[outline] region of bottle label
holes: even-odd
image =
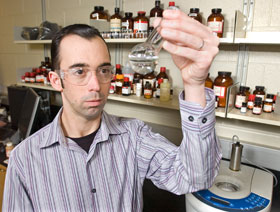
[[[99,19],[99,14],[97,13],[95,13],[91,15],[91,18],[95,19]]]
[[[245,102],[246,102],[246,96],[237,95],[236,97],[235,106],[237,108],[241,108],[242,107],[242,103]]]
[[[214,86],[214,92],[215,96],[218,96],[220,98],[224,98],[226,94],[226,87],[220,86]]]
[[[156,17],[150,17],[149,22],[149,26],[152,27],[153,27],[154,19],[155,21]]]
[[[253,109],[254,105],[254,102],[253,101],[249,101],[247,105],[248,109]]]
[[[253,108],[253,113],[256,114],[261,114],[262,108],[256,107]]]
[[[256,97],[262,98],[262,101],[264,101],[265,95],[261,95],[257,94]]]
[[[216,33],[222,33],[223,31],[223,21],[210,21],[212,22],[208,22],[208,27],[210,27],[213,32]]]
[[[198,14],[196,13],[189,13],[188,16],[191,17],[197,17]]]
[[[124,30],[128,30],[129,28],[129,21],[125,21],[127,22],[122,22],[122,29]]]
[[[136,33],[138,31],[147,31],[148,29],[148,21],[135,21],[134,24],[134,33]]]
[[[119,32],[121,29],[121,19],[120,19],[114,18],[116,19],[111,19],[110,22],[110,27],[111,31],[115,32]]]
[[[144,95],[152,95],[152,90],[148,89],[144,89]]]
[[[266,105],[265,103],[263,110],[265,112],[272,112],[272,105]]]
[[[247,112],[247,108],[245,107],[241,107],[241,108],[240,112],[245,113]]]
[[[116,86],[118,87],[122,87],[123,85],[123,83],[121,82],[116,82]]]
[[[122,87],[122,94],[126,94],[127,95],[131,94],[131,87]]]

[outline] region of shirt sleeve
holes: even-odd
[[[5,185],[4,189],[3,200],[2,211],[5,212],[10,212],[19,211],[23,212],[25,211],[27,212],[34,211],[24,182],[24,177],[20,171],[16,164],[17,163],[13,154],[11,154],[11,156],[9,160],[9,163],[5,179]]]
[[[215,100],[213,91],[206,88],[206,98],[207,104],[204,109],[198,104],[188,102],[183,100],[184,95],[183,91],[179,96],[180,111],[182,126],[183,139],[179,147],[175,146],[162,136],[156,133],[153,133],[149,127],[145,124],[139,131],[138,160],[138,166],[141,179],[148,178],[158,187],[169,191],[179,195],[193,192],[211,187],[214,180],[218,173],[220,160],[222,156],[220,144],[215,132]]]

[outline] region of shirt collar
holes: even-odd
[[[116,116],[110,115],[103,111],[102,114],[101,125],[99,130],[97,133],[96,138],[98,138],[99,142],[108,140],[110,134],[121,134],[127,132],[127,129],[123,126],[121,122],[121,118]],[[63,107],[62,107],[54,119],[50,124],[48,130],[49,136],[45,136],[43,141],[41,142],[40,147],[41,148],[49,147],[50,146],[56,143],[61,143],[59,144],[67,145],[67,139],[64,135],[61,125],[61,118],[60,118],[62,113]]]

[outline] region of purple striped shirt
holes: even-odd
[[[151,129],[140,120],[116,117],[103,112],[101,126],[95,137],[88,154],[73,141],[64,136],[60,124],[60,110],[54,121],[22,142],[12,151],[7,172],[4,192],[3,211],[63,211],[138,212],[142,211],[143,206],[142,189],[144,178],[150,178],[157,187],[170,191],[176,194],[183,194],[210,187],[218,171],[218,167],[221,156],[221,148],[214,128],[215,122],[214,93],[206,88],[207,107],[203,108],[196,104],[182,100],[183,92],[179,95],[181,117],[182,121],[183,141],[179,147],[175,146],[162,136],[151,131]]]

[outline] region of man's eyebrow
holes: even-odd
[[[68,68],[72,69],[70,68],[83,67],[89,67],[89,65],[85,63],[76,63],[72,65]]]
[[[111,63],[107,62],[101,64],[97,67],[110,66],[111,66]]]

